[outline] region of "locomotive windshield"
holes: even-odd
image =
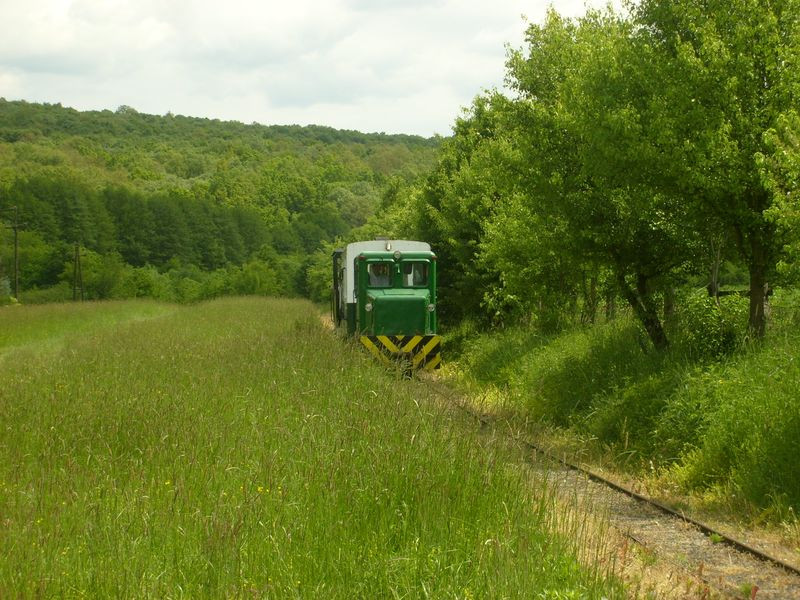
[[[403,287],[428,287],[428,271],[429,263],[426,261],[404,261],[402,267],[402,283]]]
[[[391,283],[390,264],[387,262],[377,262],[368,265],[369,283],[370,287],[390,287]]]

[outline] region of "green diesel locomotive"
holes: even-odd
[[[441,339],[437,332],[436,297],[436,257],[427,243],[416,241],[379,239],[348,244],[344,249],[338,249],[333,252],[332,316],[334,324],[354,336],[378,358],[388,364],[398,360],[407,361],[412,368],[432,370],[441,365],[440,349]]]

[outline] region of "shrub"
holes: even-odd
[[[678,315],[678,344],[686,351],[690,358],[697,360],[716,359],[732,354],[739,346],[744,338],[748,316],[748,302],[746,298],[735,295],[720,297],[719,302],[702,292],[693,292],[684,297],[679,306]]]
[[[82,253],[82,260],[81,265],[84,295],[86,299],[108,299],[121,297],[121,293],[118,289],[127,273],[131,268],[123,262],[120,254],[112,253],[103,255],[84,249]],[[65,267],[61,277],[63,281],[72,281],[75,266],[69,262]]]
[[[233,290],[237,293],[244,295],[248,294],[255,295],[277,295],[278,287],[275,271],[265,262],[257,260],[252,260],[240,268],[242,269],[236,269],[231,277]]]
[[[477,325],[472,319],[464,319],[456,325],[448,328],[443,332],[444,342],[446,344],[449,360],[453,361],[465,355],[470,356],[469,351],[474,348],[482,345],[484,339],[481,335]],[[466,358],[469,363],[471,370],[473,362]]]
[[[514,387],[524,391],[532,416],[550,421],[560,425],[566,425],[583,416],[590,410],[598,410],[598,398],[606,397],[628,385],[633,381],[658,371],[663,361],[662,353],[642,353],[637,325],[630,319],[620,319],[613,322],[562,335],[552,340],[546,345],[530,353],[520,365],[519,372],[515,379]]]
[[[525,359],[532,350],[542,345],[547,339],[529,326],[522,326],[496,331],[483,335],[479,334],[479,328],[475,321],[466,320],[448,334],[445,340],[448,356],[462,356],[461,362],[467,365],[471,376],[481,382],[492,383],[496,385],[507,385],[521,367],[520,362]]]
[[[651,449],[656,442],[651,434],[656,420],[664,407],[668,393],[674,386],[670,372],[649,374],[638,381],[630,381],[617,387],[607,394],[596,395],[582,427],[606,444],[622,444],[626,450],[637,449],[644,451]]]
[[[684,371],[680,381],[676,381],[660,413],[656,418],[652,434],[654,445],[663,462],[672,462],[680,459],[698,446],[709,423],[710,417],[717,405],[715,387],[720,377],[718,365],[713,365],[702,368],[698,367]]]
[[[69,283],[64,281],[56,285],[47,288],[27,290],[21,293],[21,302],[24,304],[34,304],[57,303],[71,301],[73,298],[73,290]]]
[[[746,355],[720,369],[716,377],[707,376],[699,379],[687,391],[687,400],[699,407],[705,405],[708,411],[707,424],[701,428],[696,451],[690,452],[676,472],[678,479],[688,487],[709,487],[719,484],[731,484],[752,502],[763,506],[780,499],[780,503],[800,507],[800,478],[796,466],[797,447],[800,440],[800,401],[796,395],[800,384],[800,366],[795,359],[798,335],[791,334],[764,347],[753,347]]]
[[[190,303],[200,301],[202,298],[202,285],[194,279],[188,277],[184,277],[173,282],[176,295],[176,301],[184,303]]]
[[[154,267],[148,266],[146,267],[126,269],[122,280],[117,288],[118,298],[131,298],[148,297],[165,301],[174,301],[175,296],[169,276],[160,273]]]

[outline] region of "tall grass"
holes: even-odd
[[[102,302],[73,304],[60,304],[26,306],[14,305],[0,308],[0,357],[15,352],[28,349],[39,351],[51,349],[64,342],[66,338],[87,335],[94,331],[106,330],[117,325],[133,320],[148,319],[167,314],[175,310],[172,306],[147,300],[137,300],[117,303]]]
[[[0,597],[66,596],[191,597],[530,597],[611,597],[622,593],[598,571],[580,568],[572,542],[554,533],[550,496],[536,493],[512,465],[518,457],[489,438],[473,433],[454,414],[436,408],[423,385],[396,379],[353,348],[322,329],[308,303],[254,299],[230,299],[186,308],[156,307],[147,318],[92,327],[54,346],[34,323],[58,337],[62,329],[48,324],[47,306],[35,314],[20,312],[19,338],[42,344],[40,351],[1,361],[0,427]],[[122,313],[138,313],[140,305],[120,304]],[[82,319],[61,306],[60,319]]]
[[[796,362],[800,346],[800,303],[794,293],[777,293],[772,303],[773,314],[767,339],[761,343],[747,342],[745,336],[746,299],[730,298],[720,307],[701,297],[688,298],[672,331],[673,343],[670,352],[660,353],[648,350],[637,324],[629,317],[544,339],[536,333],[519,329],[479,336],[461,358],[461,371],[478,376],[483,385],[502,385],[508,389],[509,407],[520,415],[592,436],[635,469],[661,465],[668,478],[688,489],[717,489],[724,494],[737,494],[755,505],[785,516],[800,509],[800,472],[796,467],[797,449],[800,445],[800,367]],[[503,351],[520,352],[506,363],[488,367]]]
[[[800,366],[797,362],[800,334],[785,331],[775,336],[765,348],[751,349],[740,356],[694,377],[687,382],[686,391],[676,397],[684,414],[695,417],[699,425],[686,454],[675,470],[676,476],[685,486],[707,488],[716,486],[742,494],[762,506],[771,508],[782,517],[788,516],[790,507],[794,511],[800,510],[800,474],[796,468],[800,439]],[[676,421],[674,408],[664,419],[668,424]]]

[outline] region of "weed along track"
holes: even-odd
[[[621,553],[635,552],[647,557],[644,562],[661,563],[667,572],[666,579],[674,585],[672,590],[664,589],[664,585],[652,585],[667,596],[707,598],[715,595],[752,598],[800,598],[800,569],[786,562],[618,483],[598,473],[550,452],[524,436],[510,431],[504,434],[528,450],[529,465],[553,483],[561,495],[580,499],[582,504],[607,515],[610,523],[636,550],[631,550],[626,543]],[[443,385],[430,380],[429,384],[436,394],[452,405],[465,412],[478,421],[482,429],[497,429],[495,421],[483,414]]]

